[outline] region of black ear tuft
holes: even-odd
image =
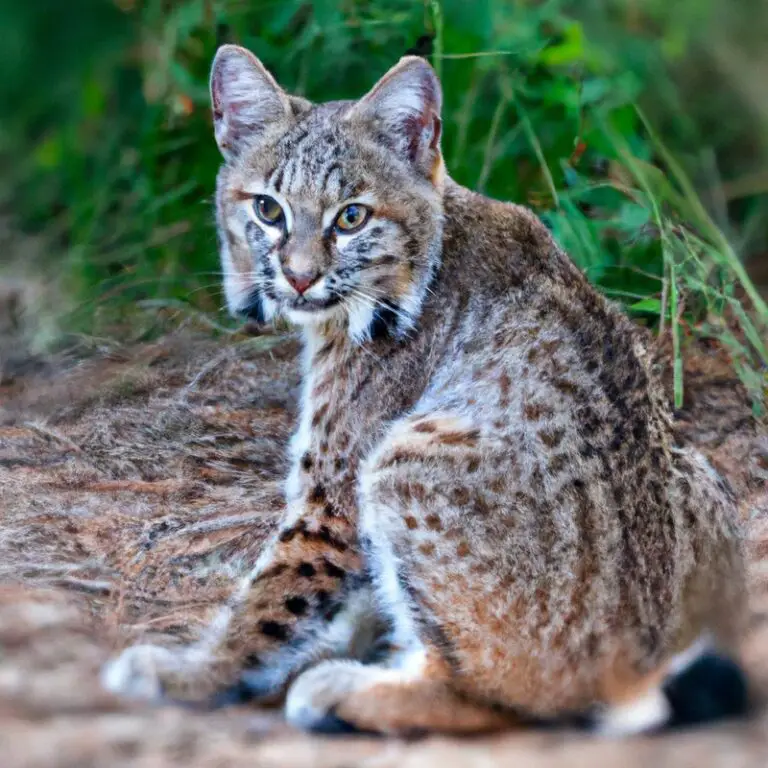
[[[216,24],[215,33],[216,45],[220,46],[230,42],[232,35],[230,25],[221,21]]]
[[[433,54],[433,47],[434,35],[423,35],[419,37],[414,45],[406,51],[404,55],[409,56],[416,56],[424,58],[427,58]]]

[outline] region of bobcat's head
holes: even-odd
[[[231,311],[263,322],[281,314],[298,325],[329,325],[345,329],[354,340],[363,341],[380,333],[406,334],[416,323],[424,297],[439,262],[442,233],[442,193],[444,170],[439,146],[441,91],[433,69],[421,58],[405,57],[359,101],[314,104],[284,92],[255,56],[241,47],[225,45],[217,53],[212,68],[211,89],[216,139],[225,159],[217,184],[217,214],[226,298]]]

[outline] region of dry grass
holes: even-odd
[[[283,447],[291,428],[297,378],[295,341],[264,338],[224,343],[182,332],[155,344],[105,350],[86,359],[0,367],[0,763],[6,768],[55,768],[184,766],[188,768],[254,766],[480,766],[510,764],[530,766],[752,766],[768,764],[768,713],[760,711],[753,721],[670,737],[604,744],[570,733],[526,733],[463,741],[438,738],[417,742],[318,739],[290,732],[277,713],[244,708],[212,713],[127,706],[100,692],[96,675],[101,664],[121,647],[149,634],[162,642],[179,642],[193,634],[229,587],[232,574],[252,560],[280,511],[279,482],[284,471]],[[748,526],[754,605],[753,632],[744,649],[758,688],[768,687],[768,435],[750,418],[748,401],[721,351],[701,348],[687,360],[685,408],[678,421],[682,435],[705,448],[738,488]]]

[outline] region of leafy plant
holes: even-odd
[[[706,95],[693,91],[708,50],[726,51],[736,32],[722,0],[636,3],[632,0],[474,0],[316,0],[113,0],[38,1],[0,5],[0,66],[17,74],[0,86],[0,99],[11,107],[0,131],[0,158],[9,169],[0,183],[0,205],[11,211],[14,227],[45,236],[47,257],[33,268],[50,276],[70,299],[70,312],[59,320],[63,328],[93,334],[144,335],[151,332],[160,306],[168,313],[204,315],[218,328],[233,327],[223,313],[210,200],[219,159],[211,135],[207,85],[209,63],[220,42],[237,42],[254,50],[287,88],[316,100],[357,97],[420,38],[432,39],[431,61],[442,78],[445,94],[445,154],[450,173],[460,182],[496,197],[532,205],[595,284],[646,324],[673,334],[676,359],[676,400],[682,399],[681,349],[690,333],[712,334],[730,347],[735,366],[759,404],[766,365],[767,306],[742,266],[744,257],[768,250],[766,133],[751,104],[734,101],[732,83],[714,78]],[[724,164],[736,176],[725,184],[712,169]],[[712,119],[713,104],[727,110],[728,121]]]

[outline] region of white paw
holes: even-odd
[[[336,718],[337,709],[349,696],[374,684],[401,677],[400,673],[380,667],[364,665],[356,661],[348,660],[334,660],[322,662],[301,674],[291,686],[286,697],[285,710],[286,719],[293,726],[306,730],[325,730],[324,724]]]
[[[359,674],[357,662],[343,661],[327,661],[309,669],[299,676],[291,686],[286,697],[285,710],[286,719],[293,726],[307,730],[311,730],[333,712],[343,696],[353,688]]]
[[[110,692],[124,697],[148,701],[156,701],[162,699],[164,691],[164,680],[181,670],[181,660],[179,652],[156,645],[137,645],[124,650],[117,658],[110,661],[101,669],[101,684]]]

